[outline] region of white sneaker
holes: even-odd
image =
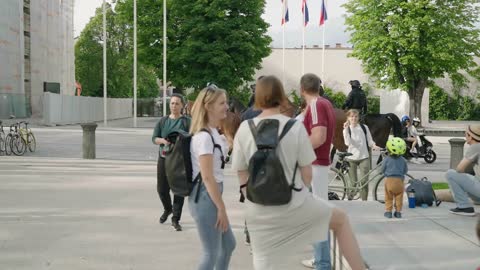
[[[308,268],[314,269],[315,268],[314,265],[314,259],[307,259],[309,260],[304,260],[301,262],[303,266],[307,267]]]

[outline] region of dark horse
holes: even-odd
[[[365,117],[365,123],[369,128],[372,135],[372,138],[376,145],[384,149],[391,130],[395,137],[402,137],[401,131],[402,127],[399,119],[396,115],[392,113],[386,114],[367,114]],[[331,156],[332,160],[335,153],[336,149],[343,152],[347,151],[347,146],[345,145],[343,135],[343,125],[346,120],[346,116],[345,111],[335,108],[336,123],[335,132],[333,143],[334,148],[332,149]]]

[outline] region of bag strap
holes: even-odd
[[[366,127],[362,124],[360,122],[360,125],[363,131],[365,138],[367,150],[369,152],[368,140],[367,136],[367,132]],[[351,139],[351,135],[352,133],[349,125],[348,128],[348,132],[350,136]]]
[[[288,132],[293,126],[295,124],[296,120],[292,118],[293,119],[289,119],[285,125],[279,138],[278,142],[280,142],[282,139]]]
[[[201,132],[205,132],[209,134],[211,138],[213,144],[214,146],[213,151],[214,153],[216,147],[220,152],[221,156],[221,160],[222,164],[221,165],[221,169],[224,169],[225,165],[225,159],[221,146],[218,144],[216,144],[212,134],[211,133],[208,129],[204,128],[200,129]]]

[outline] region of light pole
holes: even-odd
[[[166,4],[167,0],[163,0],[163,116],[166,116],[166,104],[167,78],[167,64],[166,60],[167,46],[167,36],[166,32],[167,16],[167,6]]]
[[[103,97],[104,109],[104,125],[106,128],[107,124],[107,69],[106,48],[107,39],[106,32],[106,0],[103,0],[103,93],[104,99]]]
[[[134,118],[133,124],[136,129],[137,125],[137,11],[136,0],[133,1],[134,25],[134,64],[133,70],[134,74],[134,105],[133,120]]]

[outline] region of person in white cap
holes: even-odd
[[[480,124],[476,125],[469,125],[466,130],[465,135],[467,144],[470,145],[465,152],[464,157],[457,166],[455,170],[451,169],[447,171],[446,176],[455,201],[458,207],[450,209],[450,213],[467,216],[474,216],[475,212],[472,204],[469,199],[469,197],[474,201],[480,203]],[[473,167],[474,176],[472,175],[471,168]]]

